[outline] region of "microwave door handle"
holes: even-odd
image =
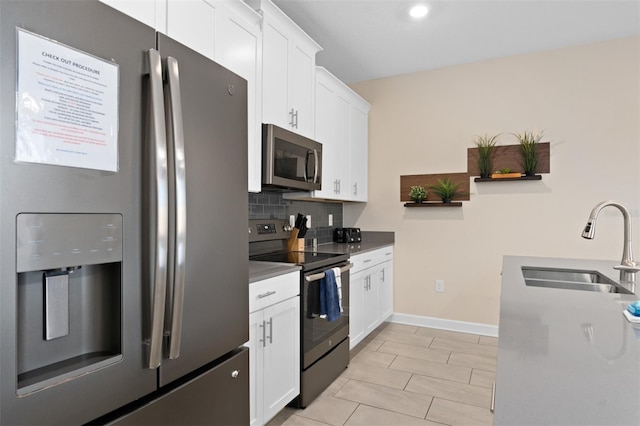
[[[310,150],[308,150],[306,154],[304,172],[304,180],[305,182],[309,182],[307,171],[309,164],[309,160],[310,156],[313,152]]]
[[[169,346],[169,359],[179,358],[181,339],[185,284],[186,254],[186,228],[187,224],[186,215],[186,165],[184,143],[184,135],[179,73],[178,63],[176,59],[168,56],[166,61],[169,98],[168,107],[173,133],[174,162],[175,198],[175,246],[173,251],[175,256],[174,264],[172,312],[170,341]]]
[[[314,168],[314,177],[313,182],[316,183],[318,182],[319,162],[318,150],[314,149],[314,157],[315,161]]]
[[[151,205],[152,228],[150,231],[153,241],[149,249],[153,257],[152,283],[150,350],[148,368],[155,369],[161,365],[162,353],[163,327],[166,301],[168,232],[168,180],[166,135],[161,57],[158,51],[151,48],[148,52],[151,107],[151,130],[153,137],[151,144],[152,155],[151,178],[154,191],[151,195],[152,200]]]

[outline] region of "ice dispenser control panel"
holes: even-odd
[[[118,214],[69,214],[25,213],[17,215],[16,233],[17,243],[17,273],[23,272],[54,269],[63,267],[83,265],[92,265],[122,261],[122,216]]]

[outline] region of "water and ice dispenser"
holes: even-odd
[[[43,389],[119,361],[122,356],[122,300],[123,220],[120,214],[29,214],[18,214],[16,222],[18,377],[18,393],[23,395]]]

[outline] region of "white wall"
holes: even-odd
[[[635,236],[640,230],[637,219],[640,214],[640,38],[633,37],[593,44],[352,84],[352,88],[372,104],[369,128],[369,200],[367,204],[345,204],[345,226],[358,226],[366,230],[395,231],[396,239],[394,262],[395,295],[394,312],[493,325],[498,325],[501,263],[503,254],[583,258],[620,259],[622,251],[622,220],[617,210],[602,211],[596,237],[592,242],[579,237],[591,209],[598,201],[615,198],[633,211]],[[517,143],[508,133],[544,128],[546,139],[551,142],[551,173],[543,175],[542,181],[525,182],[471,183],[471,199],[460,208],[406,209],[400,201],[400,175],[466,172],[467,148],[472,147],[475,135],[506,132],[499,144]],[[445,280],[445,293],[434,293],[434,279]],[[637,238],[633,248],[639,254]]]

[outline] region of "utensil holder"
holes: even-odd
[[[304,251],[304,238],[296,238],[298,237],[299,229],[295,228],[291,230],[291,236],[287,243],[288,251]]]

